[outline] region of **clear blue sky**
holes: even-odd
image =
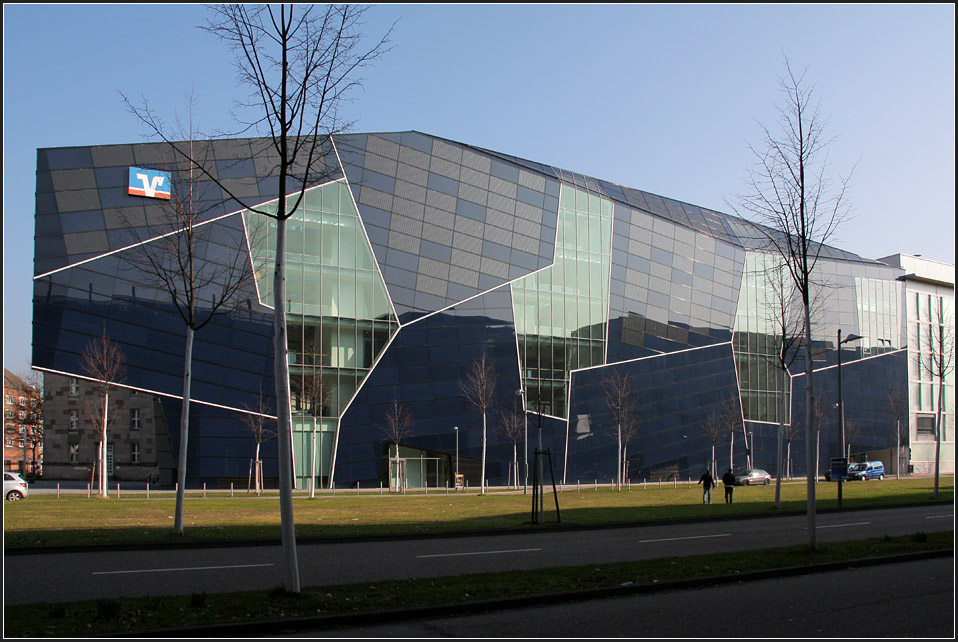
[[[872,259],[900,252],[955,263],[955,10],[953,5],[485,5],[383,5],[369,10],[366,32],[379,35],[397,19],[393,50],[371,71],[350,109],[358,131],[417,130],[557,166],[720,211],[729,211],[725,199],[744,189],[743,175],[750,158],[745,144],[760,141],[758,122],[772,123],[784,53],[795,68],[807,67],[832,133],[831,164],[841,174],[856,166],[851,193],[857,216],[842,228],[834,244]],[[181,111],[191,87],[200,99],[199,126],[203,131],[232,131],[231,104],[246,91],[237,88],[228,50],[198,28],[208,14],[202,5],[4,5],[3,364],[15,372],[26,371],[30,357],[35,174],[37,148],[141,142],[147,132],[125,111],[119,93],[148,98],[161,115]]]

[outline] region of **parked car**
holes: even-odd
[[[869,461],[852,464],[849,468],[847,475],[847,480],[859,480],[866,481],[870,479],[877,479],[882,480],[884,477],[884,467],[882,461]]]
[[[735,485],[769,485],[772,477],[769,473],[761,469],[753,469],[741,475],[736,475],[735,480]]]
[[[3,491],[5,499],[11,501],[19,500],[28,496],[28,484],[19,474],[10,472],[4,472],[4,486]]]

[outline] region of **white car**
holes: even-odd
[[[29,492],[27,483],[19,474],[10,472],[4,472],[4,484],[3,491],[5,499],[10,501],[14,501],[22,499],[28,496]]]

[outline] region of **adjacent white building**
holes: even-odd
[[[955,364],[954,343],[955,329],[954,302],[955,266],[913,255],[897,254],[878,260],[904,270],[908,341],[909,425],[911,464],[915,473],[933,473],[935,469],[936,449],[935,431],[939,399],[942,404],[941,449],[940,454],[941,472],[953,474],[955,470]],[[945,373],[942,395],[938,395],[941,384],[937,364],[941,359]]]

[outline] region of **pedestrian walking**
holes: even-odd
[[[722,482],[724,483],[725,493],[725,503],[732,503],[735,478],[732,469],[730,469],[722,476]]]
[[[711,475],[709,470],[707,469],[703,474],[697,484],[703,484],[703,504],[707,503],[711,504],[711,488],[715,485],[713,477]]]

